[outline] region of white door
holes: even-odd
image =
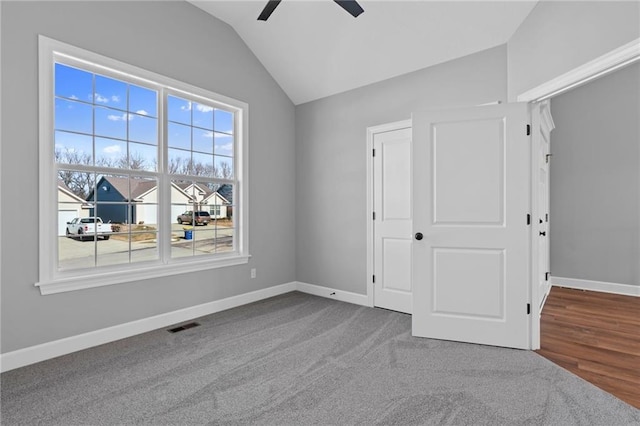
[[[508,104],[473,108],[417,113],[413,118],[413,226],[415,237],[413,252],[413,302],[412,333],[416,336],[518,348],[530,348],[529,322],[530,258],[530,227],[527,223],[527,216],[530,212],[530,138],[527,134],[528,104]]]
[[[374,178],[374,277],[374,305],[379,307],[407,313],[412,311],[412,230],[411,181],[411,127],[373,134],[373,146],[375,151],[373,172]]]

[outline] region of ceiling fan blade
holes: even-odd
[[[364,9],[354,0],[333,0],[340,6],[354,17],[358,17],[360,14],[364,12]]]
[[[282,0],[269,0],[267,4],[261,13],[258,18],[258,20],[265,21],[267,20]]]

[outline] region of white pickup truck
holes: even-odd
[[[86,238],[91,239],[96,235],[103,238],[104,240],[108,240],[112,231],[111,224],[105,224],[100,217],[92,217],[80,218],[76,217],[72,221],[67,222],[66,235],[72,237],[76,236],[83,240]]]

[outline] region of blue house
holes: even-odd
[[[142,196],[156,188],[156,181],[148,180],[114,177],[110,176],[108,177],[102,176],[85,200],[93,205],[89,212],[91,216],[100,216],[104,222],[121,223],[136,223],[139,219],[137,216],[138,211],[137,207],[143,200]]]

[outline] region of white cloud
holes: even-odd
[[[75,95],[72,94],[69,98],[74,100],[78,100],[79,98]]]
[[[111,98],[112,101],[118,103],[116,102],[120,102],[120,97],[116,95],[112,95]]]
[[[120,145],[110,145],[112,146],[108,146],[103,149],[103,152],[107,154],[116,154],[121,152],[121,148]]]
[[[215,148],[216,153],[226,153],[229,155],[231,154],[233,149],[233,144],[231,143],[227,143],[229,144],[220,145],[216,145]]]
[[[146,116],[147,114],[148,116],[148,112],[144,110],[137,110],[136,113],[142,115]]]
[[[214,136],[214,132],[212,131],[207,131],[203,133],[203,136],[207,138],[213,138]]]
[[[96,93],[94,97],[96,102],[103,103],[108,103],[109,101],[109,99],[108,98],[103,96],[98,93]]]
[[[205,112],[204,113],[213,111],[214,108],[212,107],[200,104],[197,104],[196,109],[201,112]]]
[[[218,133],[215,133],[215,137],[218,138],[227,138],[232,137],[228,134]],[[231,133],[231,130],[223,130],[223,132],[230,133]]]
[[[133,114],[124,113],[121,115],[108,115],[107,118],[108,119],[112,121],[127,121],[133,120],[134,116]]]
[[[184,111],[189,111],[191,110],[191,106],[192,106],[191,102],[188,102],[186,106],[184,106],[184,105],[179,108]]]

